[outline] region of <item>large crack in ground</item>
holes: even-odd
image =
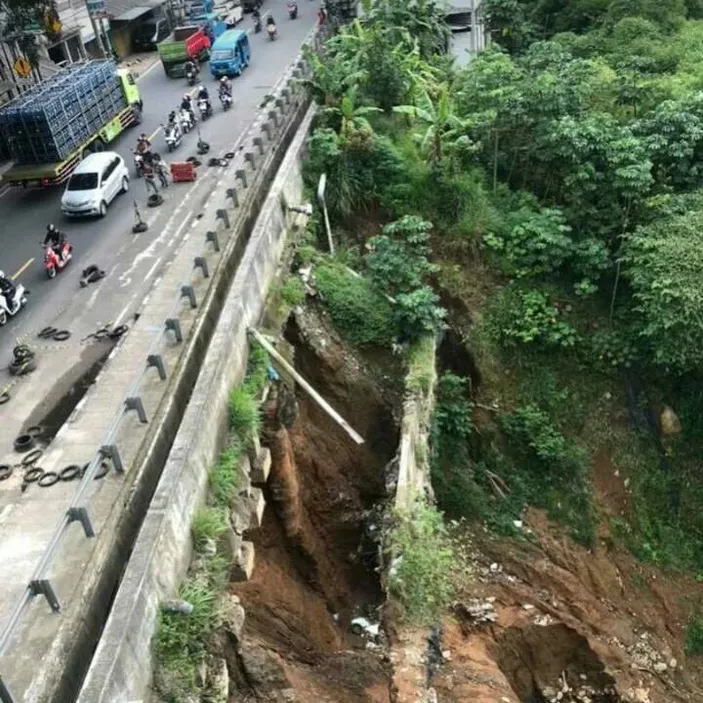
[[[254,700],[269,701],[288,700],[343,703],[392,701],[390,664],[380,648],[370,647],[364,638],[351,632],[351,620],[361,615],[377,623],[383,595],[375,565],[374,545],[366,538],[374,507],[385,499],[384,468],[396,450],[398,434],[388,400],[345,347],[313,324],[314,317],[307,317],[304,331],[297,324],[289,325],[288,338],[295,346],[296,367],[367,440],[361,447],[355,444],[338,425],[305,395],[298,395],[298,419],[289,427],[269,419],[264,437],[272,452],[272,470],[266,490],[267,507],[261,528],[248,533],[256,548],[256,566],[250,582],[232,586],[246,610],[246,625],[240,648],[240,692],[246,691]],[[318,344],[317,332],[326,336],[324,344]]]

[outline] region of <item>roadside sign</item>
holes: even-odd
[[[18,57],[15,61],[13,65],[15,71],[19,76],[24,78],[28,77],[31,73],[31,67],[28,61],[23,57]]]
[[[100,17],[106,15],[106,4],[105,0],[86,0],[86,4],[89,14],[94,17]]]

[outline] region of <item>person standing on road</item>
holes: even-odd
[[[148,196],[151,189],[154,195],[159,195],[159,189],[157,185],[155,175],[156,177],[155,170],[151,162],[145,160],[143,164],[143,174]]]

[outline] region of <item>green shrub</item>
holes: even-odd
[[[455,563],[455,557],[441,515],[435,508],[423,503],[418,503],[412,513],[398,516],[398,522],[390,536],[390,546],[394,553],[400,555],[389,574],[389,588],[392,594],[399,599],[405,609],[405,617],[410,623],[427,624],[438,619],[442,610],[450,603],[453,593],[451,571]]]
[[[302,305],[305,301],[305,286],[302,280],[296,276],[290,276],[283,284],[280,288],[280,296],[283,303],[290,308]]]
[[[409,293],[402,293],[397,295],[394,316],[400,339],[404,341],[414,341],[425,335],[435,333],[443,326],[446,315],[446,311],[438,305],[440,299],[429,286],[423,286]]]
[[[221,507],[206,507],[199,511],[196,515],[193,521],[192,530],[196,549],[201,549],[209,540],[215,540],[225,532],[227,528],[227,513]]]
[[[469,400],[470,379],[458,376],[450,372],[445,372],[438,381],[437,394],[437,399],[434,416],[434,422],[436,426],[436,432],[445,437],[449,437],[455,440],[469,438],[474,428],[472,416],[473,410],[473,405]]]
[[[217,464],[209,471],[209,480],[212,497],[216,506],[227,508],[236,495],[239,483],[238,465],[243,452],[241,445],[236,442],[231,442],[221,454]]]
[[[247,373],[241,387],[253,396],[257,396],[263,389],[268,380],[268,370],[270,366],[270,359],[268,354],[264,348],[257,343],[253,342],[250,346],[250,351],[247,363]]]
[[[576,331],[562,316],[558,308],[550,302],[543,292],[536,290],[524,290],[508,287],[498,295],[489,311],[489,323],[496,338],[506,347],[518,344],[535,344],[549,347],[572,348],[579,338]]]
[[[687,656],[698,656],[703,655],[703,615],[699,612],[692,616],[687,625],[685,639],[685,652]]]
[[[365,345],[390,346],[395,334],[393,309],[389,301],[377,292],[369,281],[354,276],[340,266],[333,263],[329,263],[316,267],[315,272],[316,283],[335,326],[352,344]]]
[[[556,208],[539,208],[532,203],[509,213],[503,230],[486,234],[483,240],[484,246],[499,254],[508,273],[521,277],[544,275],[559,270],[569,259],[573,255],[574,245],[570,236],[571,230],[562,211]]]

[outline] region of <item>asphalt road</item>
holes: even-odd
[[[158,266],[167,264],[166,259],[157,257],[153,247],[170,216],[183,208],[178,193],[185,185],[173,184],[165,191],[166,201],[156,212],[146,208],[146,191],[143,181],[132,177],[129,193],[114,200],[105,219],[67,220],[60,211],[60,200],[63,189],[39,190],[10,189],[0,195],[0,268],[32,292],[27,308],[0,330],[0,366],[9,360],[16,339],[53,322],[57,316],[87,303],[76,291],[81,269],[94,262],[107,272],[122,276],[117,301],[113,293],[102,300],[100,294],[91,298],[92,319],[115,322],[116,305],[134,299],[135,290],[143,295],[144,273],[131,277],[124,274],[134,268],[134,262],[151,257],[157,262],[148,270],[151,278],[158,278]],[[216,81],[210,76],[207,65],[202,66],[201,79],[211,92],[215,115],[200,125],[202,138],[211,145],[211,155],[221,155],[229,151],[255,115],[257,108],[293,58],[315,22],[319,3],[312,0],[300,0],[298,20],[289,21],[284,0],[266,0],[263,10],[274,15],[278,26],[278,40],[271,42],[265,33],[253,34],[251,14],[245,15],[238,28],[248,30],[251,47],[251,63],[242,75],[233,81],[234,105],[227,113],[223,112],[216,96]],[[196,132],[184,136],[181,146],[172,154],[168,154],[159,127],[189,88],[183,79],[168,79],[158,62],[141,75],[138,82],[144,103],[143,125],[127,131],[108,147],[122,155],[133,173],[132,153],[138,134],[143,131],[152,136],[153,148],[170,161],[184,160],[195,153]],[[74,248],[74,260],[53,281],[47,279],[42,263],[43,251],[39,244],[50,221],[66,232]],[[142,216],[151,220],[150,232],[137,239],[130,233],[134,218],[134,200],[139,205]],[[183,235],[183,228],[170,228],[168,247],[178,246],[176,239]],[[69,317],[75,320],[81,312],[75,309]]]

